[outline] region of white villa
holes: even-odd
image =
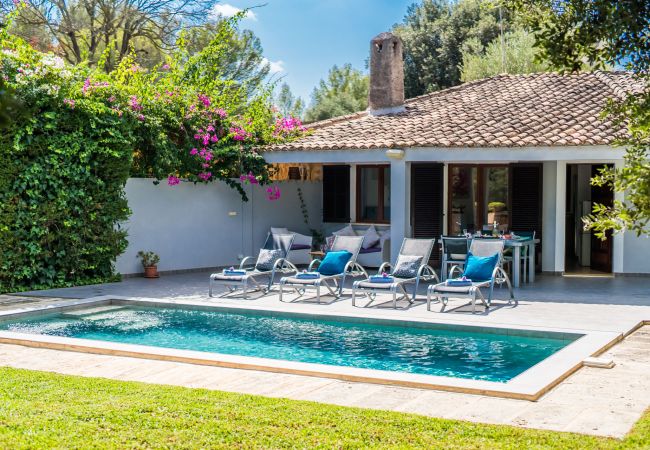
[[[603,165],[622,166],[625,149],[613,145],[626,131],[601,115],[608,99],[618,100],[631,90],[641,89],[627,72],[598,72],[562,75],[558,74],[500,75],[404,101],[401,41],[390,33],[382,33],[371,42],[369,110],[312,124],[310,134],[298,140],[265,150],[265,158],[280,168],[282,197],[273,203],[265,199],[261,189],[252,187],[252,201],[244,204],[224,186],[154,186],[150,180],[129,180],[127,194],[133,215],[128,223],[130,247],[118,261],[117,269],[126,274],[140,271],[134,256],[139,249],[151,249],[161,254],[160,270],[194,269],[234,264],[240,255],[256,253],[270,227],[283,227],[306,234],[310,227],[330,232],[351,222],[358,230],[374,223],[378,230],[390,228],[390,248],[381,249],[384,259],[397,254],[403,237],[436,237],[477,230],[496,221],[503,230],[534,231],[539,239],[537,270],[558,274],[574,272],[597,274],[650,274],[650,238],[627,232],[602,241],[582,229],[581,217],[590,212],[593,202],[609,204],[623,195],[589,185],[590,177]],[[304,222],[296,189],[300,188],[307,207],[309,226]],[[150,217],[161,217],[155,224]]]

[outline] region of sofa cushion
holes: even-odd
[[[380,238],[374,225],[370,225],[363,234],[364,238],[362,245],[362,249],[367,249],[375,246],[379,242]]]
[[[338,236],[357,236],[357,234],[354,230],[351,225],[348,224],[348,225],[341,229],[334,232],[333,231],[333,235]]]
[[[359,253],[359,254],[363,254],[378,253],[382,251],[382,248],[380,247],[372,247],[370,248],[362,248]]]
[[[293,243],[295,245],[305,245],[311,248],[312,242],[313,237],[309,235],[305,235],[298,233],[296,233],[289,231],[294,234],[294,238]]]
[[[287,228],[277,227],[271,227],[271,234],[275,234],[273,235],[280,234],[291,234]]]

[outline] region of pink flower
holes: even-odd
[[[144,122],[145,120],[145,116],[143,114],[139,114],[136,116],[137,120]]]
[[[138,99],[136,95],[131,95],[129,101],[129,105],[133,111],[142,111],[143,108]]]
[[[201,179],[205,181],[208,181],[211,177],[212,176],[211,172],[202,172],[204,173],[199,173],[198,176]]]
[[[180,179],[177,177],[173,175],[170,175],[168,178],[168,185],[172,186],[177,185],[180,183]]]
[[[190,151],[190,155],[192,155],[193,156],[198,154],[198,150],[196,148],[192,148]]]
[[[252,172],[247,173],[249,174],[244,174],[240,175],[240,181],[245,184],[247,183],[254,184],[259,184],[259,182],[255,176]],[[267,188],[267,192],[269,191]]]
[[[75,107],[75,100],[71,99],[65,99],[63,100],[64,104],[68,105],[71,109],[74,109]]]
[[[280,189],[276,186],[274,186],[266,189],[267,195],[268,200],[272,201],[277,200],[280,198]]]
[[[82,91],[83,94],[86,95],[88,91],[91,87],[91,83],[90,78],[86,78],[86,79],[83,86]]]
[[[111,95],[108,99],[109,102],[112,103],[116,101],[116,97],[113,95]]]
[[[210,106],[211,105],[211,101],[210,100],[207,96],[203,94],[199,94],[198,96],[198,100],[202,102],[202,103],[206,108]]]
[[[227,115],[226,111],[220,108],[215,111],[217,115],[218,115],[222,118],[225,118]]]
[[[162,67],[163,70],[168,70],[170,69],[170,65],[168,64],[164,64]]]

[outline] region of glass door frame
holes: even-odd
[[[355,219],[356,223],[381,224],[390,224],[390,217],[383,217],[384,215],[385,199],[383,186],[385,181],[386,169],[390,170],[391,166],[390,164],[357,164],[356,167],[355,197],[356,201],[355,214]],[[368,168],[375,168],[380,169],[378,173],[378,218],[374,220],[364,219],[361,218],[361,171]],[[390,183],[390,172],[388,175]]]
[[[453,169],[458,167],[463,168],[477,168],[477,192],[475,192],[477,201],[477,221],[484,221],[487,216],[487,206],[484,201],[485,189],[485,168],[508,168],[508,197],[507,206],[509,212],[511,208],[511,200],[512,196],[510,179],[511,175],[511,164],[507,163],[500,164],[496,163],[479,164],[475,163],[448,163],[447,184],[447,229],[449,234],[451,234],[453,227],[452,200],[452,183]],[[484,223],[478,223],[474,225],[480,230]],[[507,224],[510,228],[511,223]]]

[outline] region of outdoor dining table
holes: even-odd
[[[514,287],[520,287],[520,275],[521,249],[524,247],[528,247],[528,276],[529,282],[534,282],[535,278],[535,245],[540,242],[539,239],[528,238],[524,239],[504,239],[504,246],[513,248],[513,277],[512,281]]]

